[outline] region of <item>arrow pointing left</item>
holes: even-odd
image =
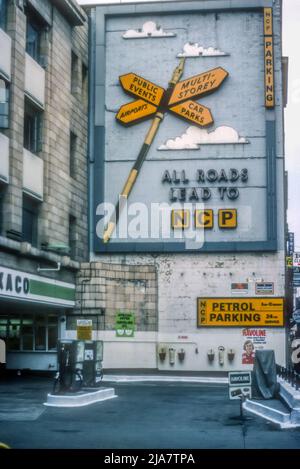
[[[134,124],[150,117],[154,115],[158,109],[153,105],[141,99],[122,105],[116,116],[116,120],[122,124],[128,126]]]

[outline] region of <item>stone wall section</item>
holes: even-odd
[[[158,326],[157,321],[157,297],[158,293],[157,284],[157,274],[155,266],[147,265],[131,265],[113,264],[102,262],[94,262],[89,264],[85,263],[81,264],[81,270],[78,275],[77,280],[77,297],[75,313],[84,315],[95,314],[100,314],[101,310],[104,310],[105,319],[101,325],[104,330],[115,330],[115,316],[117,312],[131,312],[135,315],[136,331],[156,331]]]

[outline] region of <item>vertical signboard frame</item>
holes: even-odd
[[[105,244],[97,237],[96,230],[97,207],[104,202],[105,126],[105,57],[106,45],[105,30],[106,20],[115,16],[132,16],[146,14],[157,15],[178,14],[182,11],[193,13],[204,13],[211,10],[211,2],[205,1],[198,5],[193,2],[177,2],[165,4],[151,4],[151,11],[148,4],[98,6],[92,10],[91,21],[91,71],[90,142],[89,156],[90,162],[90,213],[90,249],[96,253],[140,253],[147,252],[164,253],[186,252],[185,242],[112,242]],[[277,198],[276,175],[276,122],[273,108],[267,107],[266,112],[266,184],[267,190],[266,199],[266,238],[258,241],[229,241],[205,242],[201,248],[189,249],[189,252],[273,252],[277,250]],[[265,33],[265,10],[272,8],[272,0],[246,0],[242,1],[238,0],[225,1],[222,7],[214,7],[214,11],[219,9],[233,13],[240,10],[262,12],[262,27]],[[262,43],[262,50],[264,50],[265,42],[263,34]],[[224,4],[228,5],[225,9]]]

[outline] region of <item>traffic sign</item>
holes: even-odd
[[[154,115],[157,111],[157,107],[141,99],[123,105],[119,110],[116,116],[117,120],[124,125],[129,125],[150,117]]]
[[[207,126],[213,123],[213,118],[210,109],[192,100],[188,100],[183,103],[170,107],[170,111],[173,112],[181,117],[199,125],[200,126]]]
[[[122,124],[127,126],[138,122],[155,114],[155,112],[165,112],[169,111],[189,121],[202,127],[208,126],[213,123],[213,118],[210,109],[194,101],[198,97],[212,92],[219,88],[222,83],[228,75],[227,71],[219,67],[206,72],[189,78],[173,86],[173,91],[169,103],[163,103],[160,107],[165,90],[161,87],[153,83],[134,73],[125,74],[119,77],[121,85],[125,91],[131,95],[141,98],[131,103],[127,103],[120,108],[116,116],[116,120]],[[188,98],[195,98],[192,100]]]
[[[121,76],[119,78],[121,85],[125,91],[134,96],[139,97],[152,104],[158,106],[161,100],[164,93],[164,89],[149,81],[133,73],[129,73]]]
[[[220,67],[219,67],[203,73],[189,78],[180,82],[176,85],[169,101],[169,105],[178,103],[186,100],[190,98],[196,99],[204,95],[212,92],[219,88],[223,82],[227,77],[229,75],[227,71]]]

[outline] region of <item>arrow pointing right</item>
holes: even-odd
[[[116,116],[116,120],[120,122],[121,124],[129,126],[129,125],[134,124],[152,116],[157,112],[156,106],[154,106],[141,99],[124,105],[120,108]]]
[[[169,101],[169,105],[179,103],[186,100],[191,98],[196,99],[204,95],[212,92],[219,88],[223,82],[227,77],[229,75],[227,71],[220,67],[219,67],[206,72],[189,78],[180,82],[176,85]]]

